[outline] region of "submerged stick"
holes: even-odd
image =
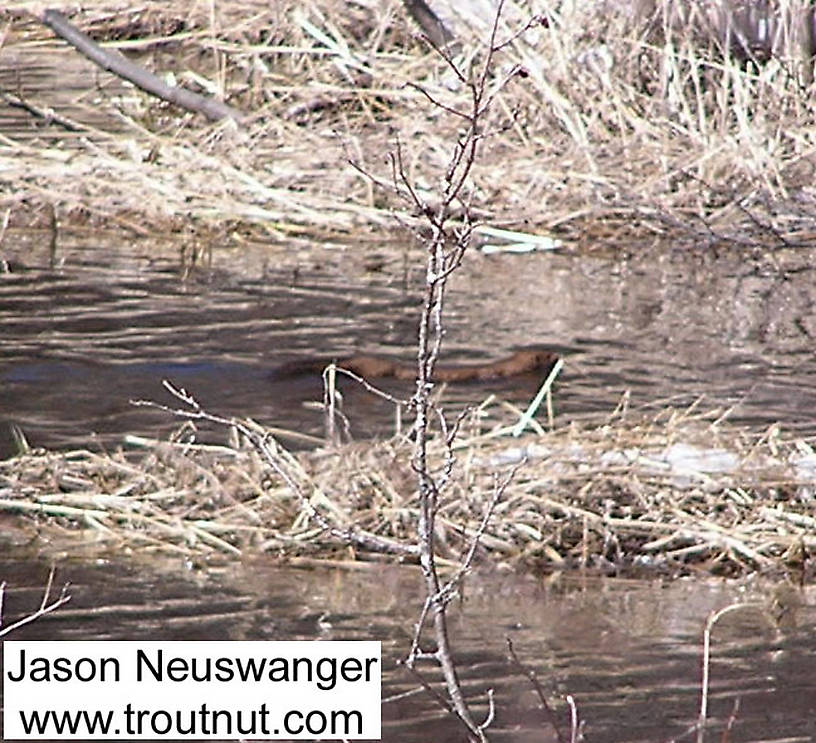
[[[240,112],[218,100],[205,97],[183,88],[169,86],[157,76],[119,54],[106,51],[67,20],[61,12],[49,9],[44,12],[40,20],[59,36],[100,67],[132,83],[149,94],[193,112],[203,114],[212,121],[219,121],[225,118],[231,118],[238,122],[244,117]]]

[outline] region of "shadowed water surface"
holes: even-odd
[[[707,614],[736,601],[754,603],[763,608],[737,611],[721,620],[714,631],[708,740],[717,740],[738,699],[740,703],[732,736],[736,740],[811,740],[816,733],[816,643],[812,631],[816,613],[814,591],[775,590],[784,610],[768,591],[716,583],[678,581],[673,584],[617,581],[476,575],[467,582],[464,601],[454,606],[451,628],[463,683],[479,714],[485,714],[487,688],[494,688],[497,712],[491,740],[518,743],[555,740],[529,684],[507,660],[505,640],[510,637],[524,664],[535,671],[567,733],[565,694],[574,696],[590,742],[657,741],[679,736],[695,721],[699,706],[701,634]],[[93,565],[62,561],[57,581],[71,581],[72,600],[67,606],[13,634],[13,639],[236,640],[380,640],[383,644],[383,741],[417,742],[465,740],[460,731],[397,663],[408,647],[410,630],[420,607],[420,579],[415,569],[372,567],[362,572],[292,570],[261,561],[201,573],[177,561],[121,563],[99,560]],[[7,551],[0,560],[0,577],[11,585],[6,602],[6,622],[37,607],[48,571],[44,562]],[[378,591],[370,591],[374,570]]]
[[[132,398],[167,400],[160,385],[165,377],[188,389],[211,411],[250,415],[268,424],[321,435],[321,415],[306,404],[323,398],[318,374],[279,378],[273,371],[291,359],[340,357],[362,352],[412,359],[422,277],[421,254],[409,245],[378,249],[363,246],[287,249],[277,246],[213,247],[205,262],[192,266],[179,258],[178,244],[113,243],[101,236],[79,238],[64,234],[51,254],[45,234],[8,233],[0,256],[11,269],[0,275],[0,455],[11,454],[10,424],[18,425],[33,445],[85,446],[93,434],[106,446],[119,444],[125,433],[164,435],[177,424],[167,416],[129,405]],[[704,408],[732,408],[731,419],[761,427],[781,420],[785,428],[812,435],[816,390],[814,264],[808,251],[777,251],[772,257],[745,252],[675,251],[668,246],[631,257],[553,255],[470,255],[449,292],[445,361],[499,358],[517,347],[544,345],[561,352],[567,361],[555,395],[557,421],[564,424],[587,413],[611,411],[627,391],[632,407],[686,406],[702,396]],[[347,383],[345,408],[356,435],[387,434],[393,430],[394,409]],[[478,384],[450,385],[444,397],[453,406],[481,402],[490,392],[522,404],[534,394],[540,379],[533,376]],[[388,389],[410,396],[410,382]]]

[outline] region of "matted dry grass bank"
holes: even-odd
[[[759,437],[735,431],[712,415],[667,411],[650,420],[615,417],[598,424],[513,437],[502,410],[481,408],[457,445],[458,462],[437,514],[438,538],[442,557],[455,566],[478,528],[497,484],[516,469],[482,536],[477,561],[554,570],[582,567],[613,573],[675,575],[698,571],[720,574],[789,573],[803,580],[812,574],[811,555],[816,546],[813,500],[816,487],[816,455],[805,441],[786,440],[775,427]],[[31,515],[52,540],[62,529],[83,538],[68,543],[102,550],[124,548],[169,551],[202,558],[222,554],[238,557],[267,552],[296,563],[413,559],[354,547],[325,527],[411,548],[418,507],[415,477],[410,467],[411,442],[400,437],[378,443],[356,443],[295,454],[276,446],[275,466],[287,472],[288,484],[250,447],[132,440],[130,453],[32,452],[0,463],[0,510]],[[432,448],[438,465],[444,454],[438,445]],[[309,500],[294,495],[292,481]],[[311,508],[317,509],[325,523],[316,522]]]
[[[241,123],[210,124],[149,97],[91,66],[30,16],[42,8],[34,2],[12,2],[3,9],[0,66],[5,113],[17,124],[0,134],[3,188],[0,209],[9,210],[12,225],[34,223],[43,206],[56,206],[60,219],[89,218],[147,233],[169,228],[238,236],[249,229],[267,239],[375,237],[395,225],[394,213],[409,226],[415,217],[347,164],[350,158],[388,183],[390,173],[384,158],[398,136],[406,149],[409,174],[431,194],[447,163],[457,127],[421,90],[446,105],[458,105],[461,90],[446,64],[418,39],[401,2],[315,0],[308,2],[130,3],[90,0],[70,19],[97,40],[194,89],[219,96],[247,115]],[[635,23],[609,3],[601,16],[598,3],[543,3],[508,3],[502,37],[509,37],[519,21],[536,12],[546,21],[508,44],[498,56],[496,83],[517,64],[525,70],[497,95],[482,156],[473,171],[474,208],[492,226],[513,226],[540,233],[550,231],[587,245],[627,243],[633,237],[653,236],[700,242],[776,245],[812,242],[815,98],[796,70],[801,62],[780,56],[759,67],[724,59],[713,45],[701,45],[694,34]],[[485,37],[485,21],[461,15],[456,30],[468,55]]]

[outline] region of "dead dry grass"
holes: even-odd
[[[398,136],[407,149],[409,174],[430,193],[455,141],[457,124],[430,103],[419,87],[445,105],[458,105],[460,90],[445,63],[418,40],[400,2],[315,0],[307,3],[130,4],[93,0],[71,19],[90,35],[197,90],[220,96],[247,114],[245,122],[210,125],[122,85],[87,64],[29,15],[41,7],[33,2],[10,3],[2,14],[2,90],[7,106],[21,100],[47,118],[18,113],[19,126],[0,135],[4,187],[0,207],[11,212],[11,225],[32,222],[43,204],[56,206],[61,216],[97,220],[151,232],[182,220],[191,229],[228,225],[238,234],[246,228],[283,241],[295,235],[325,239],[374,238],[399,221],[412,226],[415,218],[347,164],[350,158],[388,183],[390,175],[384,157]],[[499,92],[481,158],[472,172],[475,210],[490,224],[543,232],[555,230],[583,244],[619,244],[649,236],[719,243],[801,244],[812,238],[813,183],[811,162],[816,144],[814,97],[795,72],[797,61],[778,57],[759,69],[724,59],[689,33],[649,30],[617,12],[601,19],[593,3],[564,3],[560,14],[538,1],[523,5],[508,3],[508,20],[539,13],[548,21],[509,44],[500,55],[496,83],[517,64],[525,70]],[[486,25],[474,15],[457,26],[466,54],[475,53]]]
[[[727,575],[788,572],[803,578],[810,569],[810,555],[816,547],[812,503],[816,486],[816,455],[805,441],[786,440],[775,427],[759,438],[731,429],[711,415],[668,411],[650,420],[611,419],[599,424],[514,437],[498,409],[484,409],[464,428],[453,477],[437,515],[440,553],[451,566],[458,562],[479,526],[498,481],[517,468],[482,537],[479,552],[495,564],[536,566],[549,570],[582,567],[613,573],[681,574],[698,570]],[[51,537],[62,528],[80,537],[84,549],[134,548],[201,556],[246,556],[262,551],[293,561],[411,559],[367,552],[331,534],[325,525],[412,548],[418,505],[415,478],[410,468],[411,441],[396,438],[387,441],[331,447],[294,455],[277,445],[276,463],[287,471],[290,485],[278,478],[252,448],[134,440],[138,453],[32,452],[0,463],[0,510],[32,516]],[[308,504],[293,494],[291,480],[310,497]],[[433,446],[434,457],[441,463],[442,446]],[[310,513],[318,508],[323,524]]]

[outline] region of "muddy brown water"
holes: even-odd
[[[510,638],[524,664],[536,673],[566,733],[568,713],[564,697],[574,696],[589,741],[665,741],[680,736],[695,721],[699,706],[701,635],[706,615],[735,602],[760,604],[768,614],[752,609],[736,611],[720,621],[713,633],[708,740],[720,740],[722,729],[739,700],[731,739],[807,741],[816,736],[816,642],[811,631],[816,618],[816,593],[789,588],[781,620],[769,589],[712,582],[680,581],[670,584],[567,578],[540,579],[481,574],[468,579],[463,600],[454,606],[451,624],[464,687],[483,715],[487,688],[494,688],[497,713],[491,740],[524,743],[556,740],[528,683],[506,659],[506,638]],[[383,645],[383,740],[403,743],[464,740],[463,736],[397,663],[407,649],[409,630],[420,606],[418,573],[408,568],[377,568],[377,591],[371,591],[372,572],[298,571],[259,561],[201,573],[180,561],[134,562],[99,560],[94,563],[62,561],[56,581],[71,581],[69,605],[13,634],[14,639],[241,640],[380,640]],[[0,576],[10,579],[12,587],[5,601],[8,623],[38,606],[48,569],[42,561],[0,556]]]
[[[18,425],[33,446],[121,446],[125,433],[165,436],[179,424],[164,414],[131,406],[131,398],[165,400],[160,380],[171,378],[215,412],[247,414],[268,424],[321,435],[321,417],[308,403],[321,398],[321,384],[315,377],[276,378],[274,368],[294,359],[372,351],[409,359],[415,331],[418,288],[423,275],[407,245],[306,248],[255,245],[214,249],[191,266],[175,244],[122,243],[112,237],[62,234],[53,253],[45,234],[9,232],[0,249],[10,270],[0,276],[0,456],[13,453],[10,425]],[[554,399],[558,423],[610,412],[628,390],[631,408],[659,409],[667,403],[682,407],[703,396],[702,408],[733,407],[730,418],[759,430],[774,422],[803,435],[814,434],[814,280],[811,255],[796,250],[771,256],[668,249],[656,253],[595,257],[553,254],[472,256],[450,290],[447,359],[495,359],[522,345],[550,345],[567,359]],[[498,712],[495,741],[554,740],[529,686],[505,661],[504,637],[510,636],[565,718],[564,694],[574,695],[591,741],[667,740],[682,733],[698,714],[701,629],[708,613],[738,599],[759,602],[769,613],[739,612],[717,627],[710,717],[721,729],[739,698],[734,740],[811,740],[816,733],[816,688],[813,592],[790,589],[781,622],[771,608],[771,592],[780,590],[693,581],[672,584],[527,578],[498,574],[473,578],[452,622],[466,691],[477,696],[495,686]],[[20,632],[18,638],[150,639],[380,639],[385,644],[384,696],[384,741],[461,740],[459,731],[397,666],[420,603],[417,573],[409,568],[356,573],[287,570],[262,562],[200,572],[177,560],[150,563],[59,559],[60,579],[72,581],[72,605]],[[0,543],[0,576],[13,586],[6,603],[7,623],[37,603],[47,566],[25,546]],[[392,408],[345,384],[345,408],[357,437],[393,431]],[[495,393],[523,405],[535,392],[539,379],[520,379],[448,387],[444,398],[453,409]]]

